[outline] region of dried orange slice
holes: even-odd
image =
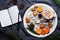
[[[43,29],[37,28],[36,27],[36,32],[37,34],[41,34],[42,30]]]
[[[46,34],[44,29],[43,28],[41,34],[44,35]]]
[[[38,5],[37,10],[39,13],[43,11],[43,10],[42,6],[39,6]]]
[[[50,28],[48,27],[45,28],[45,32],[47,35],[50,31]]]

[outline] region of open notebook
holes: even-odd
[[[4,27],[14,24],[18,22],[18,15],[19,11],[17,6],[15,6],[17,5],[13,6],[7,9],[3,10],[0,11],[0,22],[2,27]],[[21,16],[19,14],[19,23],[21,20]]]

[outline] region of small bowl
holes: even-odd
[[[49,19],[51,19],[53,17],[53,13],[52,10],[45,10],[43,13],[44,18]]]

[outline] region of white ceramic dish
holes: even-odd
[[[53,8],[50,6],[46,4],[41,3],[37,3],[33,5],[27,9],[24,15],[23,22],[25,28],[27,32],[33,36],[36,37],[44,37],[48,36],[52,33],[53,33],[56,28],[57,24],[58,19],[57,21],[57,15]],[[31,12],[31,8],[33,8],[35,6],[39,6],[39,5],[43,7],[45,9],[43,10],[50,9],[52,11],[54,16],[55,16],[55,20],[53,22],[53,27],[51,28],[49,33],[44,35],[40,35],[34,34],[27,29],[26,29],[27,25],[25,18],[28,14],[29,16]]]

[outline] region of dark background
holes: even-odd
[[[24,13],[28,7],[29,7],[35,3],[45,3],[49,5],[56,11],[58,18],[58,22],[56,30],[50,35],[47,37],[43,38],[39,38],[33,37],[26,32],[23,25],[23,21],[19,23],[19,27],[20,27],[19,32],[18,34],[17,31],[18,23],[4,28],[3,29],[0,25],[0,40],[10,40],[10,38],[8,38],[8,36],[6,34],[10,33],[10,29],[11,27],[13,31],[17,33],[19,39],[20,40],[20,39],[23,40],[60,40],[60,33],[59,35],[60,31],[60,8],[52,1],[54,0],[28,0],[30,1],[26,0],[18,0],[17,6],[18,6],[21,16],[23,18]],[[13,6],[12,2],[9,1],[11,0],[0,0],[0,10],[3,10],[8,8],[12,6]],[[20,9],[19,7],[22,2],[23,2],[25,6],[24,9]],[[22,20],[23,20],[24,19],[22,19]],[[57,34],[58,34],[58,35],[57,36]],[[55,35],[56,35],[56,36],[55,37]]]

